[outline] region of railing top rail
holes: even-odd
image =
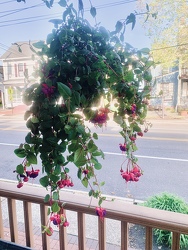
[[[107,209],[107,213],[106,217],[112,219],[122,221],[126,221],[130,223],[138,224],[144,226],[149,226],[149,227],[162,229],[180,233],[188,234],[188,215],[166,211],[149,208],[142,206],[131,204],[123,199],[119,198],[113,202],[105,201],[103,206]],[[33,185],[27,184],[21,189],[17,189],[16,183],[0,179],[0,196],[3,197],[35,203],[40,204],[44,204],[44,197],[47,193],[45,189],[37,185]],[[88,214],[95,215],[95,211],[94,209],[97,205],[97,201],[94,199],[90,200],[90,197],[88,197],[87,193],[83,192],[76,191],[72,192],[67,190],[61,190],[61,201],[64,202],[64,208],[71,211],[82,212]]]

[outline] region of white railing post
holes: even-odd
[[[41,220],[41,224],[45,226],[46,225],[48,220],[47,213],[47,206],[46,206],[42,204],[40,204],[40,208]],[[50,246],[49,237],[46,233],[42,233],[42,246],[43,250],[50,250]]]
[[[3,224],[2,208],[2,197],[0,197],[0,238],[4,239],[4,235]]]
[[[106,220],[104,217],[101,221],[101,218],[98,217],[98,236],[99,246],[99,250],[106,250]]]
[[[78,249],[80,250],[84,250],[86,249],[85,240],[85,214],[81,213],[83,212],[78,212],[77,215],[78,219],[77,217],[78,223]]]
[[[18,233],[17,222],[16,207],[16,203],[14,199],[8,198],[7,197],[8,206],[9,222],[10,227],[10,231],[11,241],[17,243],[18,243]]]
[[[128,230],[129,232],[128,227],[128,223],[124,221],[121,221],[121,250],[128,250]]]
[[[180,248],[180,233],[174,232],[172,232],[172,250],[179,250]]]
[[[24,216],[25,228],[26,245],[26,246],[34,248],[32,247],[34,247],[33,236],[32,219],[32,214],[31,203],[29,202],[23,201]]]
[[[146,234],[145,245],[145,250],[151,250],[152,249],[153,241],[153,236],[152,227],[148,227],[148,225],[145,230],[146,230]]]

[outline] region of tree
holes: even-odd
[[[158,18],[152,19],[150,15],[144,25],[146,29],[148,34],[151,38],[153,43],[151,49],[153,58],[155,62],[161,63],[167,66],[171,66],[177,63],[183,64],[188,62],[187,57],[187,51],[188,45],[187,40],[188,30],[187,26],[186,21],[188,17],[188,5],[186,0],[181,0],[177,1],[171,0],[149,0],[149,12],[156,13]],[[144,0],[139,0],[139,8],[142,9],[146,1]]]

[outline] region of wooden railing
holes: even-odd
[[[106,237],[107,233],[106,226],[106,222],[108,219],[112,219],[121,223],[120,231],[119,233],[121,237],[120,248],[122,250],[128,250],[129,244],[128,240],[129,228],[129,223],[140,225],[145,227],[145,250],[152,250],[153,242],[152,232],[154,228],[158,228],[172,232],[173,237],[172,246],[172,250],[178,250],[180,247],[180,233],[188,234],[188,215],[165,211],[153,209],[129,203],[124,200],[118,199],[113,202],[104,202],[104,206],[107,211],[106,217],[103,222],[98,218],[98,228],[95,229],[98,231],[98,238],[99,250],[106,250]],[[16,216],[16,201],[19,200],[23,202],[23,213],[25,228],[25,238],[26,246],[33,248],[34,247],[32,218],[32,214],[31,203],[39,204],[41,217],[41,221],[38,223],[45,225],[48,219],[47,216],[47,207],[43,200],[47,190],[43,190],[40,186],[26,184],[25,186],[20,189],[16,189],[16,183],[4,180],[0,180],[0,196],[7,199],[10,233],[10,240],[13,242],[18,243],[18,226]],[[95,200],[91,202],[89,197],[79,192],[61,191],[61,198],[64,203],[64,208],[67,211],[73,211],[77,213],[78,237],[78,245],[77,249],[82,250],[86,250],[86,240],[85,236],[86,232],[85,225],[85,217],[87,214],[95,216],[95,208],[97,204]],[[59,233],[58,249],[63,250],[67,250],[67,228],[61,227]],[[45,234],[42,234],[42,250],[50,250],[50,246],[49,241],[50,237]],[[4,239],[4,231],[2,211],[2,206],[0,206],[0,238]]]

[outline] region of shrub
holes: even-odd
[[[154,196],[148,199],[144,204],[144,206],[157,209],[170,211],[179,213],[188,214],[188,206],[186,202],[184,200],[179,197],[169,193],[164,192],[164,193],[157,195]],[[166,231],[167,230],[154,229],[154,234],[156,237],[157,244],[163,244],[171,247],[172,241],[172,232]],[[188,249],[188,235],[181,234],[180,239],[180,248],[183,249]]]

